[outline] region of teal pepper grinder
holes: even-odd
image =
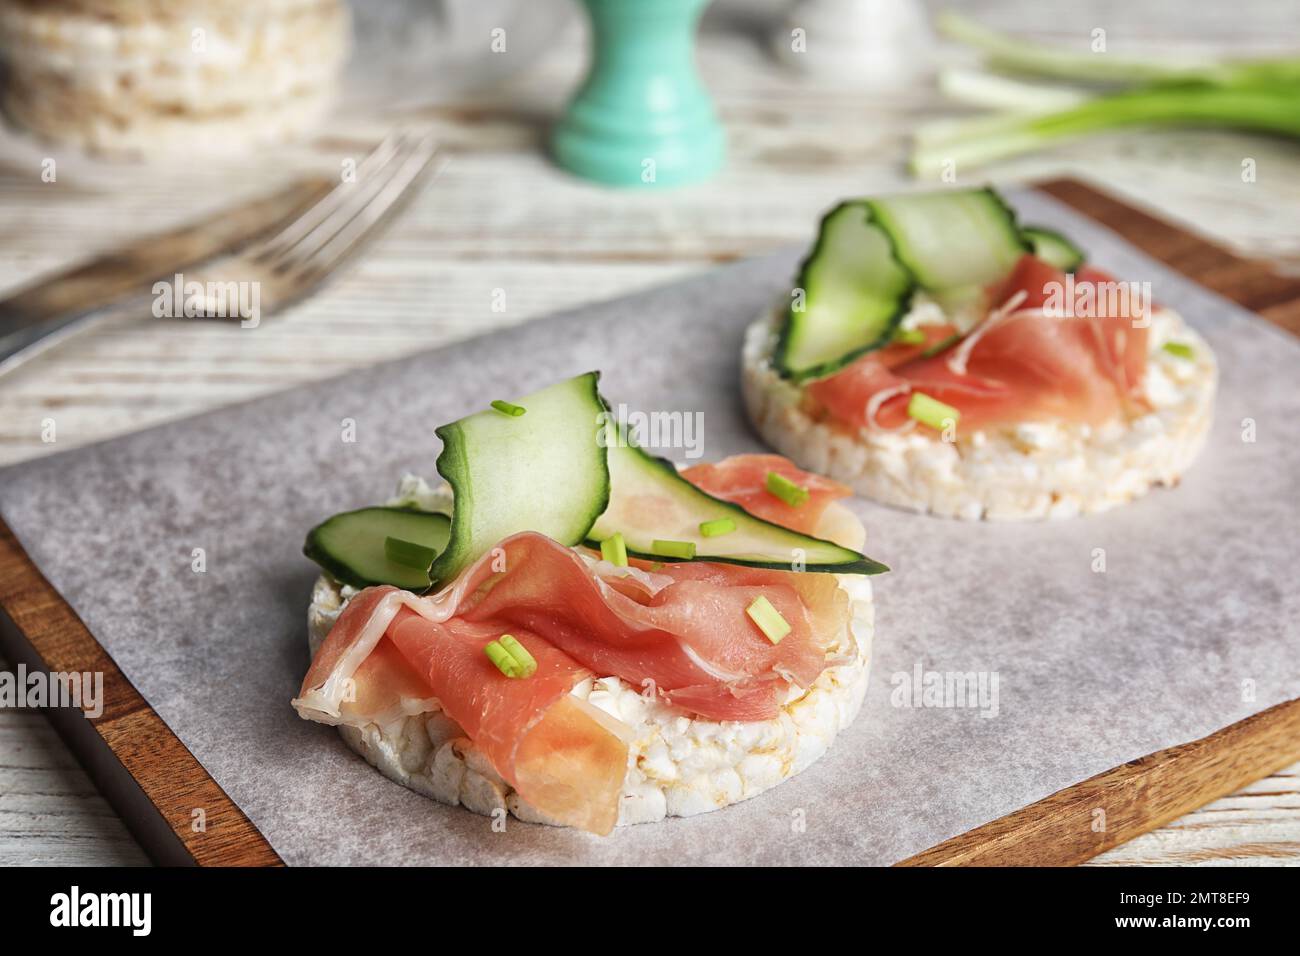
[[[593,53],[590,73],[553,133],[552,148],[557,163],[575,174],[607,185],[649,187],[674,186],[706,179],[720,167],[724,153],[724,135],[694,65],[694,37],[701,13],[710,0],[582,0],[592,23]]]

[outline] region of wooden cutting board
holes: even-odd
[[[50,710],[51,721],[151,856],[160,863],[214,865],[282,865],[283,861],[237,805],[224,792],[125,677],[76,614],[39,571],[6,525],[0,523],[0,648],[14,664],[51,671],[101,671],[104,675],[104,713],[92,722],[73,710]],[[1006,816],[952,838],[906,860],[900,865],[1075,865],[1300,759],[1300,698],[1274,707],[1203,738],[1147,755],[1072,786]],[[1266,263],[1238,258],[1187,231],[1149,215],[1077,180],[1054,180],[1037,187],[1126,237],[1133,245],[1208,288],[1296,334],[1300,334],[1300,281],[1280,276]],[[207,808],[201,840],[191,813],[195,806]],[[1105,827],[1091,826],[1098,808],[1105,810]]]

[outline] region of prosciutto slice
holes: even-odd
[[[433,709],[435,702],[477,743],[497,771],[534,806],[558,821],[604,835],[614,827],[628,758],[626,727],[569,693],[577,683],[591,675],[588,670],[537,635],[517,630],[513,634],[539,663],[536,673],[527,680],[506,679],[489,661],[482,648],[502,632],[489,624],[470,624],[454,617],[459,604],[487,575],[482,561],[451,587],[430,600],[388,586],[367,588],[349,602],[320,648],[293,703],[302,717],[324,723],[363,726]]]
[[[962,342],[931,357],[888,349],[866,355],[837,374],[809,385],[811,399],[837,419],[853,426],[892,430],[908,427],[907,405],[911,391],[924,393],[959,410],[963,430],[1033,421],[1064,421],[1098,425],[1147,408],[1141,385],[1147,354],[1146,304],[1134,299],[1114,305],[1102,291],[1114,279],[1097,270],[1081,269],[1072,282],[1077,294],[1088,296],[1093,307],[1088,315],[1066,315],[1045,311],[1053,289],[1067,288],[1067,276],[1034,257],[1026,254],[1003,286],[991,291],[992,301],[1017,303],[1011,310],[995,311]]]
[[[783,456],[767,454],[735,455],[715,463],[703,463],[684,469],[681,476],[711,495],[736,504],[756,516],[806,534],[815,534],[826,507],[834,501],[852,495],[851,489],[839,483],[801,469]],[[796,508],[767,491],[765,485],[767,472],[776,472],[809,492],[808,500]]]
[[[831,576],[707,564],[672,564],[654,573],[672,581],[652,595],[598,575],[578,554],[538,535],[520,535],[503,542],[500,549],[512,568],[527,561],[524,572],[502,574],[484,594],[461,611],[468,621],[492,621],[505,628],[524,627],[544,635],[593,672],[618,677],[707,719],[747,721],[774,718],[792,683],[808,687],[827,666],[827,649],[847,625],[848,601]],[[793,628],[779,644],[772,645],[745,612],[758,596],[765,596]]]
[[[776,716],[792,685],[809,686],[828,664],[828,648],[846,632],[850,608],[833,576],[696,563],[625,569],[595,561],[534,532],[508,537],[436,596],[421,597],[389,587],[367,588],[352,599],[318,651],[294,705],[306,719],[361,726],[431,709],[435,701],[474,740],[496,769],[532,805],[554,819],[603,834],[614,826],[628,758],[627,727],[570,693],[576,684],[593,675],[615,675],[693,714],[715,720],[758,720]],[[537,672],[527,679],[508,679],[488,661],[483,646],[505,633],[513,634],[538,661]],[[745,609],[762,594],[792,627],[779,644],[772,644],[746,615]]]

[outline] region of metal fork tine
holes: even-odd
[[[413,153],[399,165],[394,174],[362,209],[332,236],[322,243],[311,257],[301,263],[303,270],[312,275],[330,271],[365,239],[367,235],[397,209],[401,200],[411,194],[410,186],[426,172],[437,154],[434,135],[429,132],[416,142]],[[445,160],[439,167],[439,171],[446,165]]]
[[[358,189],[368,189],[374,173],[390,163],[398,151],[402,136],[392,132],[358,164],[356,181],[351,183],[341,182],[299,218],[285,227],[281,232],[249,248],[245,254],[254,259],[273,261],[287,253],[338,210],[356,199]]]
[[[364,183],[358,182],[356,191],[348,194],[348,201],[335,207],[328,216],[290,248],[283,252],[270,263],[280,272],[303,266],[356,217],[369,207],[386,188],[389,182],[401,172],[414,149],[411,138],[404,135],[399,140],[393,153],[383,165],[372,172]]]
[[[394,148],[382,164],[370,171],[364,181],[359,181],[347,195],[345,201],[336,205],[325,217],[290,246],[281,250],[267,263],[280,273],[305,266],[319,250],[374,201],[407,160],[412,148],[409,137],[402,135],[396,141]]]

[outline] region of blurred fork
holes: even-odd
[[[432,133],[392,135],[357,165],[354,180],[339,185],[279,233],[202,266],[201,270],[184,275],[185,287],[192,287],[203,306],[194,317],[236,319],[245,327],[255,327],[263,314],[274,312],[311,294],[344,262],[357,253],[410,197],[414,187],[433,164],[437,151]],[[230,309],[231,283],[246,283],[257,292],[257,314],[250,316]],[[241,290],[241,305],[246,304]]]
[[[227,225],[221,218],[149,239],[56,276],[0,302],[0,375],[104,314],[107,306],[154,290],[156,316],[237,319],[248,328],[257,324],[262,316],[300,300],[316,290],[347,260],[360,251],[413,195],[439,154],[432,134],[400,132],[388,136],[356,166],[355,174],[325,191],[317,179],[299,181],[277,195],[238,208]],[[319,198],[271,237],[244,241],[284,220],[286,211],[301,207],[304,197]]]

